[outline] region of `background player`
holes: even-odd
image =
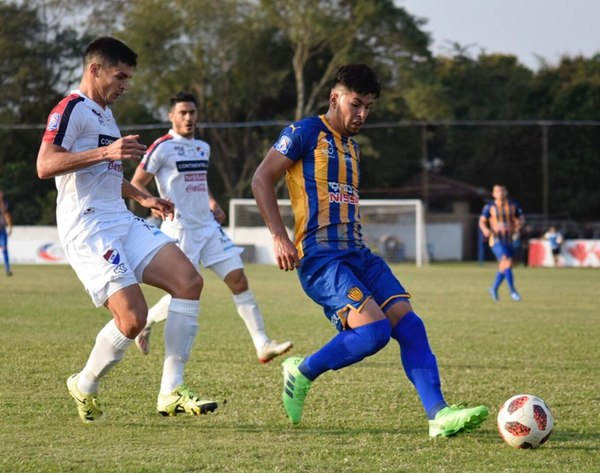
[[[402,363],[406,374],[417,390],[429,419],[429,436],[434,437],[452,435],[478,427],[489,414],[485,405],[468,409],[447,405],[442,394],[436,358],[431,350],[423,321],[412,311],[408,294],[382,258],[370,252],[362,240],[359,216],[359,147],[351,137],[359,132],[380,92],[380,84],[373,71],[362,63],[343,66],[336,72],[329,98],[329,109],[325,115],[306,118],[285,128],[254,174],[252,188],[261,213],[273,237],[276,260],[280,268],[287,271],[297,268],[304,291],[323,308],[326,316],[339,332],[329,343],[305,358],[291,357],[283,362],[284,386],[282,396],[285,412],[294,424],[300,422],[306,395],[313,381],[327,371],[344,368],[378,352],[393,338],[400,344]],[[285,173],[295,219],[295,246],[288,237],[277,203],[275,185]],[[340,396],[350,395],[341,391]]]
[[[502,282],[506,279],[513,300],[520,301],[521,297],[515,287],[512,269],[513,263],[513,236],[518,235],[524,222],[523,212],[518,202],[508,198],[508,191],[504,185],[494,185],[492,192],[493,200],[485,205],[479,220],[479,226],[484,237],[488,239],[489,245],[498,261],[498,269],[494,283],[490,291],[493,301],[499,301],[498,290]]]
[[[13,275],[11,268],[8,247],[8,238],[12,232],[13,220],[12,222],[11,206],[10,202],[4,198],[4,194],[2,190],[0,190],[0,250],[2,250],[5,272],[8,277]]]
[[[78,90],[74,90],[54,108],[50,114],[37,159],[37,170],[40,178],[56,177],[58,231],[67,258],[97,307],[104,305],[109,309],[113,317],[98,334],[94,346],[86,364],[80,372],[67,378],[67,387],[77,406],[81,418],[86,424],[103,420],[103,409],[98,399],[99,382],[123,357],[126,350],[145,325],[148,309],[138,282],[144,282],[169,292],[172,296],[165,332],[165,354],[163,374],[156,408],[162,415],[175,415],[179,413],[199,414],[215,410],[218,405],[212,401],[200,400],[183,382],[183,374],[198,328],[199,299],[203,282],[201,277],[182,252],[168,237],[127,210],[123,198],[132,198],[145,207],[156,210],[163,218],[173,214],[173,204],[142,192],[123,179],[122,159],[141,159],[147,147],[139,143],[137,134],[122,137],[109,107],[127,90],[137,61],[137,54],[119,40],[109,37],[100,37],[89,44],[84,55],[82,79]]]
[[[292,342],[288,341],[281,343],[271,339],[266,335],[263,318],[253,293],[249,288],[240,254],[243,250],[235,246],[219,225],[225,221],[225,213],[211,194],[207,180],[207,174],[211,148],[208,143],[194,137],[198,118],[196,98],[192,94],[181,92],[172,98],[169,117],[172,127],[168,134],[158,139],[151,145],[130,182],[144,192],[148,193],[147,184],[155,177],[159,194],[175,204],[175,215],[172,221],[165,221],[161,227],[162,231],[177,241],[179,246],[196,267],[200,264],[211,270],[226,283],[232,294],[234,303],[252,338],[259,361],[265,363],[292,348]],[[146,326],[135,340],[143,354],[149,353],[149,339],[152,325],[165,319],[171,295],[167,294],[150,309]]]

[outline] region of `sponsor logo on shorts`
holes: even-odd
[[[117,250],[111,249],[110,248],[103,256],[106,261],[111,264],[118,265],[120,261],[120,256]]]
[[[287,154],[288,151],[292,143],[291,139],[287,136],[281,136],[275,144],[274,147],[277,151],[283,154]]]
[[[127,267],[122,263],[118,265],[117,265],[113,272],[116,274],[122,274],[127,272]]]
[[[59,126],[61,118],[61,114],[59,113],[53,113],[49,118],[47,126],[47,131],[55,131]]]
[[[363,298],[364,296],[361,290],[357,287],[353,287],[349,289],[347,294],[348,298],[355,302],[360,302]]]

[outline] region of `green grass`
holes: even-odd
[[[503,286],[500,303],[493,304],[487,291],[495,272],[494,265],[450,264],[417,269],[411,266],[393,266],[413,298],[413,305],[428,327],[430,341],[438,360],[445,394],[448,402],[486,403],[492,414],[480,430],[456,438],[429,440],[427,422],[415,392],[403,373],[395,341],[376,355],[348,369],[327,373],[312,385],[301,426],[292,427],[284,416],[280,399],[280,364],[259,365],[248,335],[236,312],[226,287],[207,271],[200,320],[200,333],[187,369],[186,380],[204,396],[225,402],[215,414],[199,417],[162,418],[154,411],[162,360],[162,325],[155,330],[151,354],[144,358],[134,347],[102,383],[101,396],[106,405],[107,423],[98,426],[81,424],[65,385],[66,378],[84,365],[96,335],[108,319],[108,311],[94,308],[71,269],[63,266],[15,266],[13,278],[0,277],[0,459],[1,471],[146,472],[289,472],[585,472],[600,471],[600,327],[599,318],[600,270],[516,268],[515,276],[524,301],[516,304]],[[248,265],[247,273],[264,313],[269,335],[279,339],[291,338],[295,343],[294,354],[307,355],[318,348],[335,334],[318,307],[303,294],[295,275],[269,266]],[[545,399],[556,416],[555,430],[547,445],[532,451],[512,449],[501,441],[494,423],[498,406],[510,396],[527,391]],[[160,298],[160,291],[144,287],[150,304]]]

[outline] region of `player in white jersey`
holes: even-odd
[[[114,316],[98,334],[93,348],[85,366],[67,380],[68,391],[75,400],[81,419],[87,423],[94,423],[104,419],[98,393],[100,380],[123,358],[126,350],[145,326],[148,308],[139,284],[143,282],[163,289],[172,295],[165,332],[165,361],[157,405],[158,412],[166,416],[184,413],[198,415],[217,409],[215,401],[201,400],[183,382],[184,368],[198,329],[199,299],[203,284],[201,276],[173,241],[154,226],[135,216],[126,208],[123,198],[131,198],[165,218],[173,216],[173,204],[140,191],[123,178],[122,159],[141,159],[147,147],[138,142],[138,134],[122,137],[109,108],[128,88],[137,60],[137,54],[119,40],[109,37],[100,37],[90,43],[84,54],[82,79],[79,87],[57,105],[50,114],[37,159],[37,171],[40,178],[55,177],[58,190],[57,205],[57,221],[59,233],[66,256],[97,307],[104,305]]]
[[[249,288],[240,254],[243,250],[236,246],[221,228],[226,215],[208,189],[207,175],[210,153],[209,144],[194,137],[197,121],[197,111],[196,98],[192,94],[181,92],[172,98],[169,116],[172,126],[168,134],[158,139],[150,146],[131,181],[141,191],[149,193],[147,186],[154,176],[160,196],[175,203],[175,215],[172,221],[165,220],[160,228],[163,232],[178,241],[178,245],[197,268],[200,263],[211,270],[226,283],[232,293],[233,301],[251,336],[259,361],[265,363],[292,348],[293,344],[289,341],[280,343],[267,337],[262,315],[253,293]],[[167,294],[150,309],[145,329],[136,338],[137,345],[144,354],[149,353],[149,339],[152,325],[166,318],[168,305],[171,297]]]

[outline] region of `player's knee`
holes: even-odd
[[[391,335],[391,325],[388,319],[383,319],[354,329],[361,339],[361,344],[364,356],[369,356],[376,353],[386,346],[390,339]]]
[[[243,269],[239,269],[232,271],[225,277],[224,281],[227,285],[232,293],[237,295],[242,293],[248,290],[249,286],[248,281]]]

